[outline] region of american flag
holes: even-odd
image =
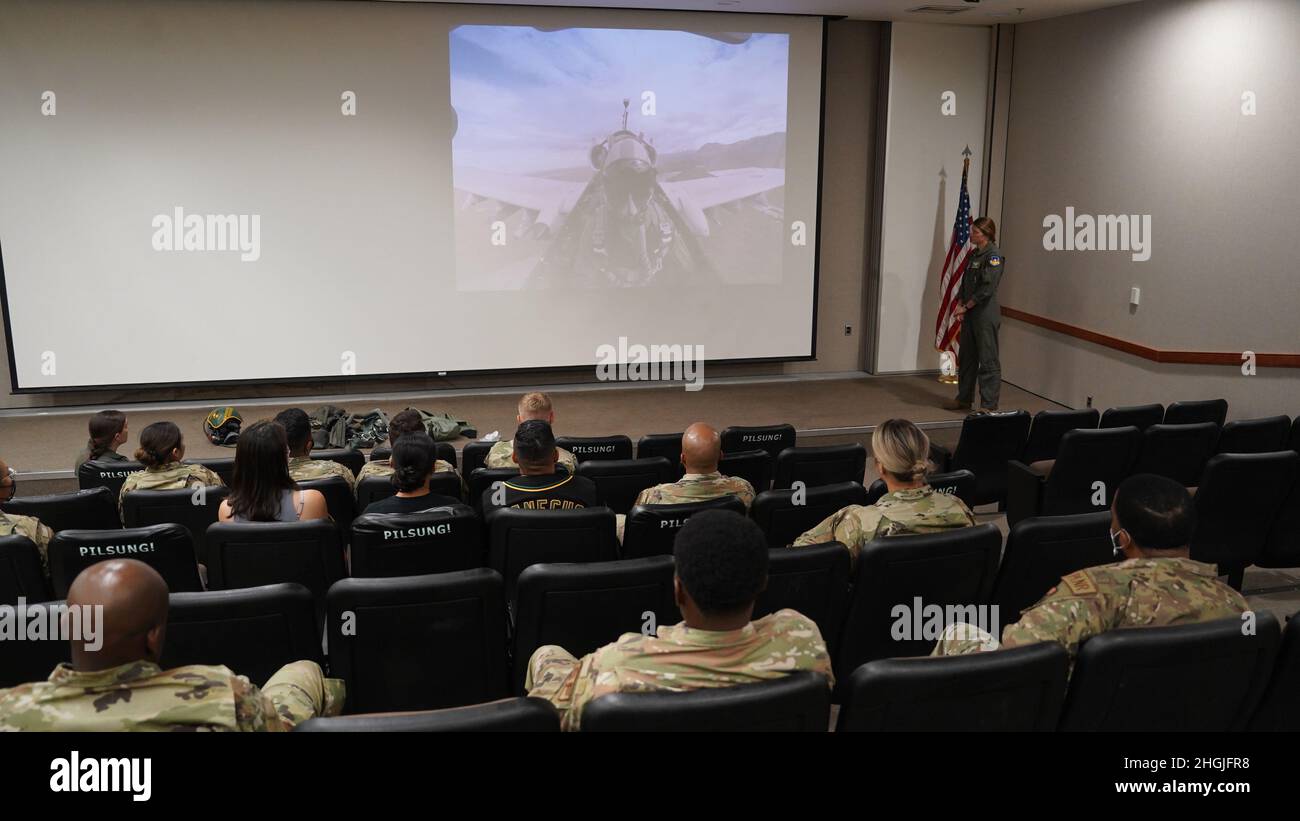
[[[964,159],[958,210],[948,251],[942,268],[940,289],[941,301],[936,322],[936,350],[949,351],[956,357],[959,349],[958,338],[961,324],[961,320],[953,315],[961,282],[971,252],[970,231],[972,221],[967,183],[969,160]]]

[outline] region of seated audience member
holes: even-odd
[[[655,636],[632,632],[580,659],[554,645],[539,647],[530,657],[526,685],[529,696],[546,698],[560,710],[563,729],[578,730],[585,705],[605,694],[618,692],[681,691],[748,684],[774,679],[791,672],[812,671],[824,674],[833,686],[833,674],[828,650],[815,622],[788,608],[751,622],[755,601],[767,582],[768,551],[764,534],[754,522],[731,511],[712,510],[691,516],[676,536],[674,596],[684,620],[675,626],[660,626]]]
[[[533,420],[543,421],[553,428],[554,422],[553,404],[547,394],[539,392],[531,392],[524,395],[519,402],[517,412],[517,423]],[[490,450],[485,459],[485,466],[489,468],[500,468],[513,467],[515,463],[512,459],[513,443],[508,440],[496,442]],[[557,462],[565,468],[570,475],[576,474],[577,460],[573,454],[563,449],[558,449]]]
[[[380,513],[389,514],[414,513],[437,507],[460,504],[459,499],[431,492],[429,488],[430,479],[435,471],[436,453],[435,443],[426,432],[406,433],[394,443],[390,461],[392,469],[391,480],[397,492],[394,496],[372,502],[365,509],[364,514]]]
[[[314,460],[309,457],[313,446],[310,417],[300,408],[290,408],[277,414],[274,421],[284,427],[289,450],[288,468],[290,477],[296,482],[339,476],[346,480],[350,489],[355,493],[356,478],[347,466],[331,460]]]
[[[0,509],[0,537],[15,535],[24,536],[36,544],[40,554],[43,568],[48,577],[48,546],[53,536],[53,531],[36,517],[7,513]],[[0,508],[15,497],[16,491],[16,475],[4,460],[0,458]]]
[[[685,470],[684,476],[676,482],[660,484],[641,491],[633,504],[638,505],[676,504],[706,501],[728,495],[738,496],[748,510],[756,494],[752,486],[745,478],[722,476],[718,467],[722,453],[719,433],[706,423],[694,423],[683,433],[681,462]],[[618,536],[621,543],[626,517],[620,513],[618,517]]]
[[[117,453],[116,449],[127,442],[128,438],[127,418],[124,414],[115,410],[106,410],[95,413],[89,420],[89,438],[86,448],[82,450],[76,459],[74,470],[78,470],[86,461],[128,461],[127,458]]]
[[[390,447],[395,448],[396,442],[403,436],[410,433],[423,433],[427,435],[427,431],[418,411],[411,409],[407,409],[393,416],[388,426]],[[357,481],[372,476],[391,476],[393,472],[391,459],[367,461],[357,476]],[[455,466],[439,458],[435,463],[434,472],[455,472]]]
[[[1245,597],[1217,579],[1217,566],[1190,560],[1188,544],[1195,527],[1195,511],[1190,494],[1179,482],[1153,474],[1137,474],[1125,480],[1118,488],[1112,505],[1111,541],[1124,560],[1071,573],[1002,632],[1001,641],[977,628],[960,622],[949,626],[933,655],[951,655],[1021,646],[1051,640],[1064,645],[1073,660],[1082,641],[1111,629],[1196,623],[1237,616],[1250,609]]]
[[[203,465],[183,463],[185,448],[179,428],[172,421],[150,423],[140,434],[140,445],[135,454],[135,459],[145,465],[144,470],[134,472],[126,477],[119,495],[119,508],[123,497],[134,490],[171,490],[191,488],[202,486],[223,486],[223,482],[217,474]]]
[[[889,491],[871,506],[850,505],[833,514],[795,540],[793,547],[836,541],[846,544],[854,561],[864,545],[877,538],[899,535],[938,532],[975,525],[974,513],[957,495],[939,493],[926,483],[925,476],[928,466],[929,440],[925,433],[907,420],[889,419],[875,429],[871,442],[872,454],[880,476]]]
[[[71,635],[71,663],[57,666],[46,681],[31,683],[0,691],[0,730],[43,731],[286,731],[302,721],[318,715],[338,715],[344,704],[344,681],[325,678],[314,661],[297,661],[282,667],[261,689],[222,665],[191,665],[163,671],[157,664],[163,652],[168,613],[168,589],[162,577],[148,565],[131,559],[114,559],[93,564],[80,573],[68,591],[67,605],[80,611],[81,635]]]
[[[539,510],[569,510],[597,506],[601,504],[595,485],[589,479],[557,470],[557,450],[550,424],[539,420],[529,420],[522,423],[517,430],[514,438],[511,465],[517,465],[522,475],[497,483],[483,493],[482,509],[486,512],[503,507]]]
[[[314,489],[300,490],[289,474],[287,441],[284,428],[277,422],[262,420],[242,430],[236,446],[235,462],[230,496],[221,502],[218,519],[223,522],[293,522],[330,518],[324,494]]]

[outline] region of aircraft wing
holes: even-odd
[[[784,168],[744,168],[713,171],[709,176],[677,181],[661,181],[660,186],[697,235],[707,236],[709,232],[708,221],[704,214],[706,210],[744,200],[784,186]]]
[[[549,227],[559,218],[567,214],[584,191],[586,183],[496,172],[464,167],[453,167],[454,188],[484,200],[493,200],[504,206],[511,206],[534,212],[537,222]]]
[[[710,172],[711,176],[679,181],[661,181],[661,186],[672,199],[684,198],[697,208],[704,210],[751,197],[784,186],[784,168],[751,168],[729,169]]]

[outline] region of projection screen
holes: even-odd
[[[0,32],[0,254],[6,327],[15,390],[308,379],[592,365],[602,345],[693,345],[704,361],[809,358],[814,349],[823,27],[819,17],[363,2],[166,0],[118,3],[51,1],[7,6]]]

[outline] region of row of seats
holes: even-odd
[[[491,567],[396,578],[342,578],[342,555],[326,522],[261,525],[213,525],[243,537],[244,541],[215,537],[208,555],[209,592],[175,593],[210,615],[210,640],[194,644],[206,652],[183,658],[257,671],[275,668],[309,649],[289,639],[302,632],[269,624],[256,628],[257,641],[244,642],[239,631],[219,624],[225,607],[240,624],[254,622],[253,610],[285,623],[327,620],[332,659],[350,645],[360,648],[354,674],[409,678],[424,700],[406,701],[378,679],[358,692],[376,692],[353,703],[354,711],[417,709],[473,703],[505,695],[508,658],[515,658],[510,689],[520,692],[526,660],[537,646],[556,643],[581,656],[625,633],[640,631],[647,611],[662,625],[679,620],[672,596],[673,561],[670,556],[600,562],[573,562],[574,556],[540,555],[541,563],[503,564],[498,556]],[[913,608],[916,599],[941,607],[997,605],[1000,620],[1008,624],[1069,572],[1112,561],[1108,513],[1029,520],[1012,529],[1004,550],[999,530],[991,523],[944,533],[878,540],[865,546],[852,572],[847,549],[837,543],[770,551],[769,584],[757,603],[758,616],[790,607],[819,625],[842,681],[861,664],[875,659],[928,654],[935,636],[895,637],[895,607]],[[465,668],[476,681],[498,682],[499,687],[477,687],[471,697],[457,689],[464,682],[441,682],[444,670]],[[25,541],[31,566],[33,545],[21,537],[0,538],[0,570]],[[41,659],[34,666],[0,659],[0,669],[40,674]],[[354,635],[343,634],[340,613],[354,612],[360,620]],[[156,553],[131,556],[154,565],[166,576],[176,568],[159,561]],[[512,617],[511,651],[507,652],[505,620]],[[168,649],[179,653],[185,642],[175,644],[169,627]],[[30,588],[24,594],[30,602],[41,598]],[[26,574],[39,580],[39,564]],[[304,540],[309,533],[319,539],[314,546]],[[184,543],[173,555],[187,555]],[[282,592],[292,582],[293,597]]]
[[[1060,645],[1048,642],[998,652],[936,658],[888,659],[869,662],[851,673],[835,728],[837,732],[1000,731],[1289,731],[1300,731],[1300,619],[1293,619],[1282,631],[1271,613],[1259,615],[1254,634],[1243,636],[1239,619],[1188,625],[1111,631],[1083,642],[1071,678],[1067,653]],[[825,731],[829,725],[830,703],[824,677],[806,671],[770,682],[686,693],[620,693],[596,699],[583,711],[583,731]],[[394,715],[374,714],[312,719],[297,728],[300,732],[398,732],[501,731],[558,732],[560,718],[548,701],[519,697],[465,707]]]

